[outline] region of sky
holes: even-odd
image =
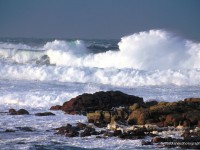
[[[183,36],[189,39],[200,41],[200,34],[199,30],[200,26],[200,0],[0,0],[0,37],[24,37],[33,38],[67,38],[90,39],[119,39],[123,36],[142,31],[147,31],[151,29],[163,29],[171,31],[181,36]]]

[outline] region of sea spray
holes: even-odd
[[[160,69],[158,70],[175,69],[189,69],[200,68],[200,64],[198,60],[200,59],[200,44],[178,37],[171,33],[163,30],[151,30],[149,31],[141,32],[133,34],[128,36],[122,37],[120,42],[118,43],[119,49],[117,50],[109,50],[101,52],[95,53],[91,52],[87,47],[86,41],[77,40],[73,41],[55,40],[47,43],[42,46],[31,47],[25,44],[0,43],[0,54],[1,58],[5,58],[17,63],[34,63],[44,55],[48,56],[50,60],[50,64],[58,66],[84,67],[107,68],[113,68],[122,69],[129,68],[143,70],[153,70]]]

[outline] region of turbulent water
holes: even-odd
[[[161,101],[175,101],[190,97],[199,97],[200,93],[200,43],[188,39],[184,39],[166,31],[162,30],[149,30],[151,31],[137,33],[124,37],[119,40],[90,40],[40,39],[0,38],[0,112],[6,112],[10,108],[26,108],[31,113],[46,111],[53,105],[61,104],[69,99],[85,92],[92,93],[102,90],[119,90],[129,94],[140,96],[146,100],[155,99]],[[82,116],[72,116],[64,115],[60,112],[56,112],[57,114],[54,119],[47,117],[39,118],[35,116],[10,116],[0,113],[0,149],[38,149],[47,147],[58,148],[58,147],[71,149],[86,148],[121,149],[141,148],[141,142],[138,140],[127,140],[125,141],[117,139],[96,139],[92,137],[86,138],[70,138],[54,135],[53,127],[59,127],[68,123],[74,123],[78,121],[86,122],[86,118]],[[28,133],[18,131],[14,133],[4,133],[5,129],[27,126],[34,128],[36,132]],[[19,144],[22,140],[25,144]]]

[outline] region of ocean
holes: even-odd
[[[137,33],[123,37],[117,40],[107,40],[57,39],[17,38],[0,38],[0,149],[101,149],[151,149],[153,146],[141,146],[141,140],[121,140],[117,138],[97,139],[92,136],[83,138],[79,137],[73,138],[69,138],[59,135],[55,135],[54,129],[68,123],[74,124],[79,121],[86,123],[88,119],[84,116],[72,115],[67,115],[60,111],[52,112],[57,115],[53,116],[40,117],[32,115],[22,116],[11,116],[6,114],[10,108],[18,109],[23,108],[27,110],[32,114],[39,112],[47,112],[52,105],[61,105],[72,98],[84,93],[93,93],[99,91],[118,90],[128,94],[144,97],[144,101],[154,100],[163,101],[176,101],[191,97],[200,97],[200,42],[194,41],[178,36],[173,33],[163,30],[151,30]],[[18,127],[31,127],[34,132],[26,132],[18,129]],[[15,132],[4,133],[8,129],[18,130]]]

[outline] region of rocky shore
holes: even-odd
[[[131,95],[128,95],[119,91],[102,91],[90,94],[85,93],[65,102],[62,106],[58,105],[50,107],[51,111],[60,110],[67,114],[76,115],[83,115],[87,116],[88,123],[85,124],[78,121],[76,125],[71,125],[66,122],[66,125],[55,129],[55,134],[59,134],[68,137],[79,137],[94,136],[97,138],[102,138],[117,137],[123,139],[142,139],[142,145],[155,145],[161,147],[179,147],[189,149],[200,149],[200,98],[189,98],[175,102],[160,102],[153,100],[145,102],[144,103],[143,98]],[[29,111],[22,109],[18,110],[10,109],[9,112],[10,115],[29,115]],[[56,115],[51,112],[46,112],[34,114],[38,116]]]

